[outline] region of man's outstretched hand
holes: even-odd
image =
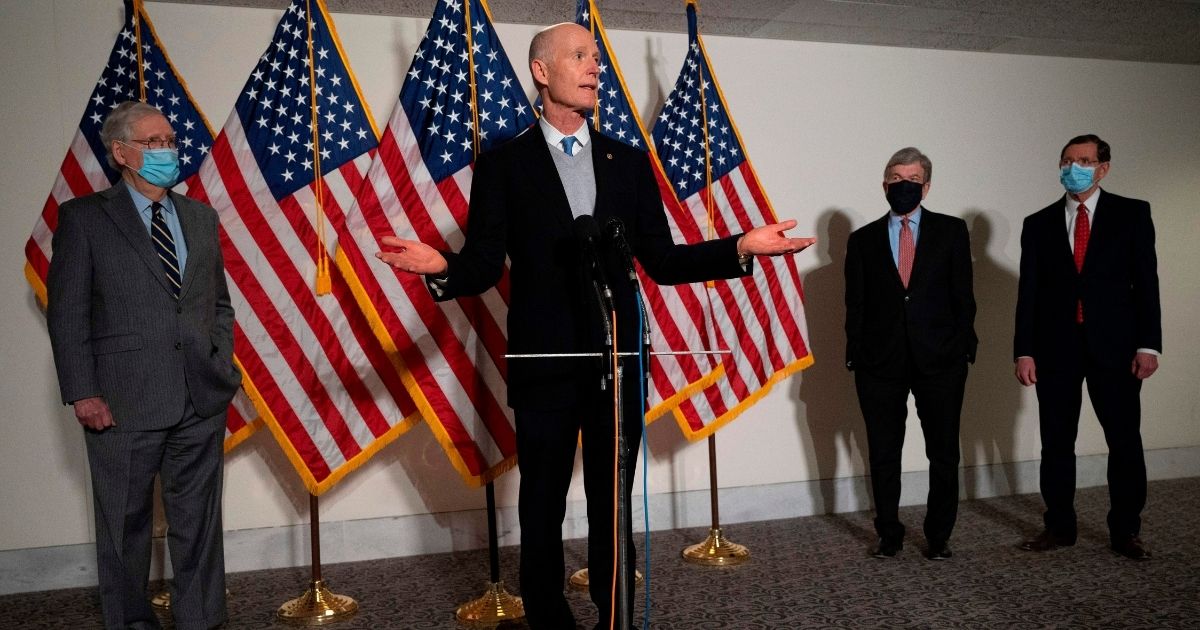
[[[816,237],[796,238],[788,238],[784,232],[795,227],[797,223],[793,218],[779,223],[754,228],[744,234],[738,242],[738,251],[739,255],[743,254],[771,256],[796,253],[816,243]]]
[[[399,270],[419,274],[441,274],[447,270],[447,262],[439,251],[419,241],[406,240],[395,237],[389,236],[382,238],[383,250],[375,254],[379,259]]]

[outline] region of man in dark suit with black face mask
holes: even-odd
[[[879,540],[871,552],[877,558],[891,558],[901,551],[905,529],[898,517],[902,449],[909,392],[914,396],[930,462],[928,507],[924,525],[928,559],[945,560],[952,556],[948,543],[956,518],[958,497],[959,427],[968,363],[974,362],[977,340],[973,325],[976,309],[972,286],[972,264],[967,226],[963,220],[929,211],[920,204],[929,191],[932,164],[916,147],[898,150],[886,164],[883,186],[890,208],[889,213],[850,234],[845,263],[846,289],[847,368],[853,371],[868,438],[870,471],[876,512],[875,525]]]

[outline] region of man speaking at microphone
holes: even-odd
[[[508,321],[508,353],[517,354],[601,353],[605,348],[605,330],[586,250],[594,250],[601,275],[612,280],[613,306],[617,314],[620,352],[639,350],[637,289],[627,281],[616,247],[596,247],[597,225],[612,226],[619,220],[633,254],[656,283],[672,284],[738,277],[751,273],[753,255],[777,255],[801,251],[816,239],[784,237],[795,221],[759,227],[740,235],[692,245],[674,244],[647,155],[589,129],[586,117],[596,106],[600,53],[589,30],[570,22],[543,29],[530,41],[529,68],[543,104],[539,124],[476,160],[465,244],[459,253],[440,252],[423,243],[388,237],[378,257],[398,269],[424,275],[437,301],[482,293],[498,281],[509,257],[511,290]],[[592,598],[599,609],[600,627],[610,627],[613,544],[613,413],[611,385],[603,386],[607,365],[595,358],[522,358],[508,362],[508,402],[515,412],[520,487],[521,589],[528,621],[533,629],[575,628],[574,618],[564,596],[562,529],[578,434],[582,432],[585,492],[588,499],[590,584]],[[635,450],[640,438],[644,401],[624,396],[625,441]],[[626,488],[632,487],[634,469],[629,466]]]

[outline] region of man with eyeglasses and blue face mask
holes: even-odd
[[[1098,187],[1110,168],[1110,145],[1093,134],[1072,138],[1060,152],[1059,175],[1066,196],[1025,219],[1021,240],[1022,248],[1014,348],[1016,378],[1023,386],[1036,386],[1042,447],[1040,486],[1045,505],[1044,530],[1020,548],[1041,553],[1076,543],[1077,525],[1073,503],[1076,475],[1074,446],[1078,428],[1084,380],[1109,448],[1108,469],[1110,508],[1107,519],[1112,551],[1136,561],[1151,558],[1140,537],[1140,514],[1146,502],[1146,472],[1140,432],[1140,392],[1142,381],[1155,373],[1162,347],[1161,318],[1153,224],[1148,202],[1119,196]]]
[[[169,190],[180,177],[174,130],[154,106],[130,101],[113,108],[100,131],[110,167],[119,170],[122,179],[105,191],[68,201],[60,207],[47,283],[47,321],[63,403],[71,405],[84,432],[95,505],[97,569],[104,622],[107,628],[160,628],[146,594],[150,563],[154,477],[160,476],[173,578],[171,610],[176,628],[208,629],[226,621],[221,509],[223,445],[226,409],[242,378],[233,362],[233,316],[218,238],[218,219],[214,209]]]

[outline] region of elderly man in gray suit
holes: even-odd
[[[218,219],[214,209],[170,191],[179,174],[175,135],[167,119],[153,106],[129,101],[116,107],[105,120],[101,133],[110,166],[120,171],[122,180],[109,189],[61,205],[48,278],[48,325],[63,402],[71,405],[84,431],[93,488],[99,585],[105,624],[107,628],[159,628],[147,598],[154,480],[160,474],[173,576],[172,611],[177,629],[214,628],[226,619],[221,510],[224,426],[227,407],[242,378],[232,361],[234,321],[218,238]]]

